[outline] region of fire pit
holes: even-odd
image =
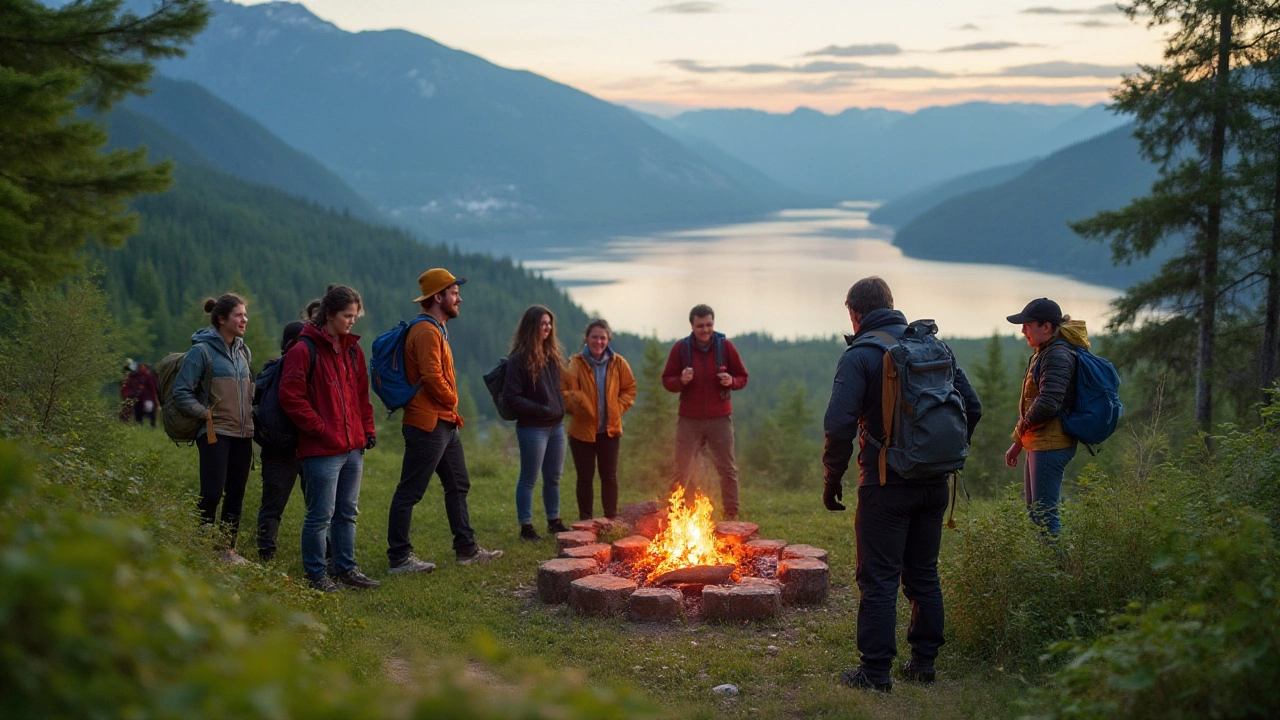
[[[572,531],[557,534],[558,558],[541,563],[538,572],[538,596],[545,604],[567,603],[575,613],[585,616],[611,616],[625,614],[634,621],[675,621],[692,615],[711,621],[732,622],[765,618],[778,614],[784,604],[817,604],[825,602],[830,581],[826,550],[806,545],[790,545],[782,540],[760,538],[757,524],[736,521],[714,522],[712,501],[697,493],[688,504],[683,488],[678,488],[669,496],[665,510],[656,500],[623,508],[623,522],[600,519],[575,523]],[[600,535],[618,530],[634,532],[609,544],[598,542]]]

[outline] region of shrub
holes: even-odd
[[[460,669],[442,668],[437,676],[391,692],[378,686],[356,684],[342,668],[314,662],[305,650],[305,638],[323,630],[309,615],[287,612],[288,605],[242,600],[244,593],[213,585],[182,564],[176,553],[159,549],[148,533],[128,521],[96,518],[74,510],[55,509],[38,500],[40,493],[13,447],[0,442],[0,661],[7,670],[0,674],[0,702],[13,717],[133,718],[385,718],[451,717],[460,718],[625,718],[649,712],[635,698],[587,686],[575,678],[549,673],[505,692],[466,681]]]
[[[1053,685],[1035,696],[1053,718],[1243,718],[1280,716],[1280,695],[1274,691],[1280,681],[1280,578],[1276,573],[1276,547],[1267,521],[1243,511],[1234,515],[1227,534],[1211,539],[1197,550],[1177,550],[1163,561],[1181,567],[1190,583],[1174,597],[1143,607],[1136,604],[1110,621],[1114,631],[1092,642],[1066,642],[1054,647],[1054,652],[1071,660],[1053,679]]]

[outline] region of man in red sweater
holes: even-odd
[[[668,391],[680,394],[675,443],[675,475],[672,487],[686,484],[696,457],[703,446],[707,447],[721,482],[722,509],[725,520],[737,520],[739,508],[737,468],[734,457],[734,440],[730,391],[743,389],[748,383],[748,374],[735,347],[723,334],[714,331],[714,312],[708,305],[700,304],[690,310],[691,335],[674,344],[663,372],[663,384]]]

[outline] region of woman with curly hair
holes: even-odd
[[[540,540],[532,522],[532,494],[540,470],[543,481],[542,496],[549,534],[567,531],[559,516],[559,484],[566,452],[566,440],[562,422],[565,412],[560,390],[563,353],[556,336],[554,314],[545,307],[536,304],[525,311],[516,329],[509,355],[503,390],[504,401],[517,416],[516,434],[520,452],[521,466],[516,492],[517,519],[521,526],[520,537],[526,540]]]

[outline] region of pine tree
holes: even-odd
[[[1002,479],[1008,477],[1003,458],[1011,439],[1011,432],[1017,419],[1018,382],[1010,373],[1001,338],[997,333],[993,333],[987,344],[983,361],[971,369],[972,383],[983,405],[983,417],[973,436],[964,474],[967,486],[970,490],[983,494],[990,494],[998,487]]]
[[[77,253],[88,239],[106,246],[119,246],[136,228],[136,217],[128,211],[128,200],[140,193],[163,191],[169,184],[170,164],[148,165],[144,149],[101,152],[108,137],[98,122],[75,115],[79,106],[102,112],[127,94],[141,92],[152,72],[152,61],[181,54],[179,45],[190,40],[206,23],[208,12],[201,0],[159,0],[150,14],[143,17],[120,11],[124,0],[83,0],[54,9],[36,0],[0,0],[0,237],[5,237],[6,249],[0,256],[0,282],[21,289],[33,282],[52,283],[79,267]]]
[[[1195,420],[1206,431],[1212,421],[1214,356],[1222,293],[1235,279],[1223,269],[1225,229],[1234,180],[1226,164],[1231,139],[1247,115],[1247,94],[1240,88],[1239,69],[1259,59],[1260,40],[1275,28],[1275,3],[1267,0],[1136,0],[1124,9],[1131,19],[1143,16],[1151,27],[1172,27],[1165,46],[1163,66],[1143,66],[1140,73],[1126,77],[1115,95],[1115,109],[1136,116],[1136,135],[1144,157],[1160,165],[1160,176],[1148,195],[1119,210],[1102,212],[1072,227],[1084,236],[1110,239],[1114,259],[1119,263],[1149,255],[1158,244],[1171,240],[1185,242],[1181,253],[1166,263],[1156,277],[1130,288],[1117,303],[1118,312],[1112,326],[1134,325],[1149,309],[1196,319]]]
[[[647,338],[645,342],[643,359],[637,379],[637,399],[634,407],[627,413],[624,440],[626,447],[622,455],[627,468],[626,477],[650,489],[665,489],[671,477],[676,416],[676,396],[665,389],[662,383],[662,374],[667,358],[667,349],[655,338]]]

